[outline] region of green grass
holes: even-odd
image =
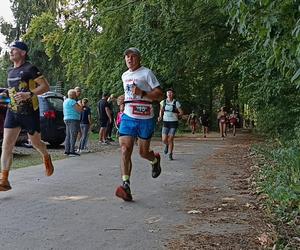
[[[267,198],[265,201],[266,209],[275,222],[279,234],[278,239],[279,249],[294,249],[284,247],[291,244],[293,237],[300,234],[300,228],[296,225],[299,223],[300,209],[300,151],[297,146],[289,147],[283,147],[273,142],[263,146],[255,146],[254,151],[260,156],[261,162],[259,162],[260,168],[259,172],[257,174],[257,184],[260,192],[266,194]]]
[[[43,164],[42,158],[41,157],[39,153],[35,152],[34,153],[28,154],[14,154],[13,158],[12,169],[16,169],[33,166],[36,165]],[[51,157],[53,161],[65,158],[65,157],[62,153],[62,155],[51,154]]]

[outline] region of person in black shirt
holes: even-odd
[[[106,139],[107,124],[112,122],[111,110],[110,109],[107,100],[109,96],[107,93],[103,93],[102,98],[98,103],[98,110],[97,108],[100,123],[99,140],[102,144],[108,144],[107,137]]]
[[[82,109],[80,121],[81,137],[79,147],[79,153],[84,152],[88,152],[87,147],[88,135],[91,125],[92,122],[91,117],[91,110],[88,105],[88,100],[87,98],[83,98],[82,101]]]
[[[11,189],[8,177],[12,161],[12,155],[13,149],[21,129],[27,130],[28,136],[34,148],[37,149],[42,156],[45,166],[45,174],[48,176],[53,175],[54,169],[50,156],[47,151],[45,143],[41,141],[40,128],[38,95],[45,93],[49,90],[49,86],[48,82],[37,68],[27,61],[28,46],[24,42],[16,41],[10,46],[10,59],[13,63],[13,67],[9,69],[7,83],[8,81],[8,86],[6,94],[10,99],[10,103],[7,112],[4,124],[4,131],[2,147],[1,164],[1,169],[2,177],[0,181],[0,191],[7,191]]]

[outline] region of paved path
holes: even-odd
[[[226,143],[218,138],[211,138],[206,141],[200,138],[194,137],[177,140],[174,155],[175,161],[170,161],[162,157],[162,175],[156,179],[152,179],[150,166],[146,161],[139,158],[136,151],[133,158],[132,192],[135,202],[124,202],[114,196],[115,189],[120,183],[119,156],[119,150],[117,146],[112,150],[101,153],[85,154],[79,157],[55,161],[55,174],[51,177],[44,177],[43,172],[43,166],[41,165],[12,171],[10,177],[13,190],[0,194],[0,219],[1,223],[0,234],[0,249],[82,249],[86,250],[93,249],[131,249],[164,249],[167,245],[168,239],[172,238],[174,226],[185,223],[190,215],[182,209],[186,204],[181,190],[187,186],[203,181],[194,175],[195,163],[204,161],[222,147],[226,147]],[[162,151],[161,144],[157,141],[152,144],[155,150]]]

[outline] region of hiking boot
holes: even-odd
[[[10,185],[9,181],[3,181],[1,178],[0,180],[0,191],[7,191],[12,189]]]
[[[43,159],[45,167],[45,175],[47,176],[51,176],[53,174],[54,170],[54,169],[50,155],[47,155],[43,157]]]
[[[154,164],[152,164],[152,176],[153,178],[157,178],[160,174],[161,172],[160,159],[160,155],[159,153],[155,153],[155,158],[156,156],[157,162]]]
[[[166,144],[164,148],[164,153],[165,155],[168,154],[168,144]]]
[[[115,195],[120,198],[124,200],[125,201],[132,201],[133,198],[132,197],[131,193],[130,186],[129,182],[123,182],[123,185],[119,186],[116,190]]]
[[[171,152],[169,155],[169,160],[175,160],[173,158],[173,154]]]

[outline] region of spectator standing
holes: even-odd
[[[112,118],[111,111],[109,105],[107,101],[109,96],[109,94],[105,93],[103,93],[102,98],[98,103],[98,108],[97,108],[99,120],[100,120],[99,140],[103,145],[105,145],[109,143],[106,136],[107,134],[107,127],[109,123],[112,123]]]
[[[81,87],[77,86],[74,88],[74,89],[76,93],[76,97],[75,99],[80,106],[82,105],[80,97],[82,93],[82,91]],[[77,141],[80,141],[81,135],[81,130],[79,130],[78,133],[77,137]]]
[[[83,98],[82,101],[82,110],[80,120],[80,124],[81,136],[78,153],[84,152],[88,152],[87,145],[89,132],[92,124],[91,111],[91,110],[88,104],[88,100],[87,98]]]
[[[68,98],[64,101],[63,105],[64,121],[66,125],[66,129],[65,148],[65,154],[71,156],[69,157],[80,156],[80,154],[75,152],[75,146],[78,133],[80,129],[80,117],[82,109],[82,106],[77,103],[76,98],[76,92],[73,88],[68,91]]]
[[[75,100],[78,102],[79,101],[80,102],[81,101],[80,98],[82,91],[80,87],[78,86],[74,88],[75,92],[76,92],[76,96]]]

